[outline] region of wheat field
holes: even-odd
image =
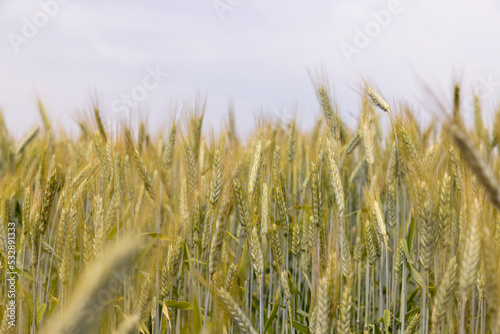
[[[106,130],[97,107],[90,118],[79,123],[81,132],[78,138],[57,130],[40,101],[41,124],[21,141],[13,140],[2,117],[0,121],[0,275],[3,283],[0,292],[0,333],[311,333],[422,333],[500,333],[500,184],[495,175],[499,172],[500,109],[488,125],[483,122],[480,100],[475,101],[475,124],[463,124],[459,85],[442,122],[422,126],[410,108],[389,103],[369,85],[361,90],[359,119],[354,130],[345,124],[325,85],[315,85],[321,113],[312,131],[302,131],[293,119],[286,123],[261,119],[246,141],[238,137],[232,112],[220,131],[211,131],[204,123],[203,102],[184,109],[185,117],[153,137],[142,122],[136,129],[123,124],[114,132]]]

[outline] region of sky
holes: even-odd
[[[478,93],[486,112],[486,118],[492,117],[500,92],[500,2],[492,0],[367,0],[253,1],[245,0],[136,1],[76,0],[1,0],[0,5],[0,109],[14,137],[20,138],[41,122],[36,101],[39,96],[54,123],[69,131],[77,131],[76,120],[90,113],[94,102],[98,103],[106,123],[112,125],[119,120],[144,118],[153,130],[164,130],[172,120],[186,118],[184,106],[197,99],[206,99],[205,130],[218,129],[226,120],[230,100],[234,105],[236,124],[242,136],[248,135],[262,115],[286,122],[296,115],[302,128],[310,128],[321,112],[311,78],[318,78],[316,72],[327,78],[341,117],[352,127],[356,126],[359,107],[359,91],[365,78],[373,81],[391,104],[406,100],[414,108],[419,120],[427,123],[435,112],[424,88],[432,87],[446,103],[451,95],[453,81],[462,83],[465,118],[471,118],[472,93]]]

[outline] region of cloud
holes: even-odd
[[[170,74],[169,78],[144,101],[143,106],[148,108],[150,121],[168,119],[164,112],[171,99],[194,96],[197,91],[208,92],[207,119],[221,120],[226,114],[228,98],[235,99],[239,129],[247,132],[253,125],[254,116],[263,106],[271,109],[290,108],[297,102],[305,124],[311,126],[319,110],[307,71],[322,63],[329,69],[341,110],[352,111],[358,108],[359,102],[355,91],[363,75],[372,76],[388,96],[408,98],[408,91],[418,96],[411,101],[418,103],[421,99],[418,95],[420,80],[429,81],[446,89],[458,69],[469,83],[488,75],[499,75],[496,64],[500,56],[500,48],[493,43],[500,28],[500,6],[493,0],[466,1],[399,0],[403,10],[391,18],[391,22],[349,63],[340,50],[340,43],[352,43],[357,28],[362,29],[374,18],[372,12],[387,9],[390,0],[292,1],[242,1],[220,19],[211,1],[194,0],[186,3],[180,2],[149,1],[145,3],[128,0],[117,2],[92,0],[83,2],[71,1],[17,54],[12,52],[5,34],[11,31],[20,32],[23,17],[31,18],[40,7],[39,3],[25,0],[4,0],[0,6],[0,27],[4,38],[0,39],[0,104],[9,125],[19,133],[26,133],[34,123],[39,122],[33,96],[36,90],[50,105],[49,112],[63,124],[71,123],[71,115],[88,104],[90,93],[96,89],[104,101],[110,101],[139,83],[147,66],[159,65]]]

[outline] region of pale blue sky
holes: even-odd
[[[424,82],[447,92],[454,78],[462,78],[466,89],[470,91],[474,85],[487,105],[492,107],[500,92],[500,4],[493,0],[412,0],[368,1],[348,0],[274,1],[250,0],[130,1],[66,0],[48,16],[44,5],[58,1],[3,0],[0,4],[0,106],[13,133],[18,137],[40,122],[35,101],[35,92],[40,95],[53,119],[69,129],[78,110],[88,111],[90,103],[97,91],[105,119],[114,120],[113,101],[123,104],[119,97],[138,88],[151,70],[157,68],[170,74],[159,82],[150,81],[154,87],[138,100],[138,108],[131,109],[132,116],[140,113],[139,109],[147,111],[150,126],[156,129],[171,119],[167,112],[171,104],[191,99],[199,92],[205,93],[207,100],[207,123],[217,128],[226,117],[229,98],[234,100],[238,127],[244,136],[254,126],[256,117],[263,110],[276,117],[286,116],[297,105],[301,124],[306,127],[312,124],[319,111],[308,71],[322,65],[328,69],[336,98],[345,120],[354,126],[358,105],[357,89],[364,74],[374,79],[390,102],[403,98],[414,103],[423,114],[429,107],[422,88]],[[354,39],[359,38],[359,29],[372,35],[348,62],[340,46],[355,46]],[[377,23],[373,13],[396,8],[383,24]],[[26,35],[26,26],[37,23],[40,27],[31,35]]]

